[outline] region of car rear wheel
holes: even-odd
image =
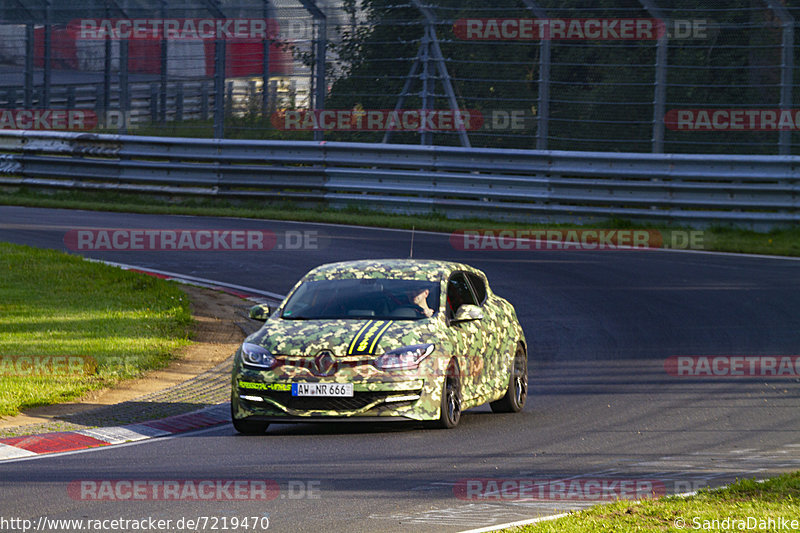
[[[249,435],[253,435],[264,434],[269,426],[269,422],[237,419],[233,412],[233,405],[232,403],[231,415],[232,423],[236,431],[242,434]]]
[[[525,404],[527,396],[528,384],[527,361],[527,356],[523,347],[519,345],[516,351],[514,361],[511,369],[508,388],[504,397],[499,400],[490,403],[492,411],[496,413],[515,413],[521,411]]]
[[[460,381],[457,367],[454,362],[451,362],[442,389],[440,412],[440,416],[438,420],[433,421],[433,427],[444,429],[451,429],[458,425],[461,415],[461,400]]]

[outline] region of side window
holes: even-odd
[[[449,318],[453,318],[457,309],[462,305],[467,304],[477,304],[464,273],[457,273],[452,275],[448,283],[447,290],[447,313]]]
[[[487,294],[485,282],[481,276],[473,273],[467,273],[466,275],[472,287],[479,305],[483,305],[485,302]]]

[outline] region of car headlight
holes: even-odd
[[[434,350],[435,344],[420,344],[418,345],[406,346],[398,349],[392,350],[380,356],[374,361],[374,365],[378,368],[384,370],[409,370],[416,369],[421,361],[428,357]]]
[[[264,348],[255,344],[245,342],[242,344],[241,351],[242,360],[245,365],[255,367],[262,369],[269,369],[274,368],[277,364],[275,357]]]

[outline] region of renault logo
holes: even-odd
[[[315,363],[317,371],[315,373],[321,376],[328,376],[334,373],[337,368],[337,363],[332,353],[328,350],[322,350],[315,358]]]

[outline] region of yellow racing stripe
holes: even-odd
[[[353,355],[353,351],[359,338],[370,325],[375,321],[369,320],[360,328],[355,336],[351,342],[348,348],[347,355]]]
[[[369,348],[369,354],[374,354],[375,347],[378,341],[389,327],[392,323],[392,321],[388,321],[384,327],[376,334],[372,343]]]

